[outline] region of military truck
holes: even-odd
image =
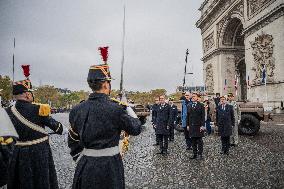
[[[150,111],[145,107],[141,104],[134,104],[130,103],[129,105],[134,111],[141,122],[142,126],[143,125],[146,123],[147,117],[148,116],[150,115]]]
[[[241,115],[241,119],[239,123],[238,128],[239,134],[252,135],[253,135],[257,134],[260,128],[260,121],[263,121],[268,122],[270,118],[270,114],[265,113],[264,110],[263,103],[251,102],[238,102],[238,103],[240,110]]]
[[[270,117],[270,115],[269,114],[265,114],[264,111],[263,105],[262,103],[250,102],[238,102],[238,104],[240,109],[241,119],[239,122],[238,128],[239,134],[250,135],[254,135],[258,133],[260,128],[260,121],[265,121],[265,122],[269,121]],[[181,101],[175,101],[174,103],[178,108],[178,115],[177,124],[175,129],[178,131],[183,131],[183,129],[181,126],[181,113],[182,105]]]

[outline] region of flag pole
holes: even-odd
[[[123,22],[123,34],[122,38],[123,36],[122,41],[122,53],[121,68],[121,73],[120,88],[121,97],[120,101],[121,100],[123,95],[124,95],[123,92],[123,81],[124,77],[123,79],[124,64],[124,60],[125,46],[125,8],[126,10],[125,5],[124,3],[124,7]]]
[[[266,67],[264,64],[265,79],[264,77],[265,85],[266,97],[266,101],[268,104],[268,98],[267,85],[267,78]]]
[[[13,45],[14,43],[13,57],[13,63],[12,67],[13,77],[13,81],[14,83],[15,69],[15,54],[14,56],[15,50],[15,39],[14,37],[14,41]]]

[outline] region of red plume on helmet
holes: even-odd
[[[26,78],[28,78],[30,75],[30,65],[22,65],[23,72]]]
[[[102,61],[103,60],[105,64],[107,64],[108,54],[108,46],[106,47],[99,47],[98,50],[99,50],[102,57]]]

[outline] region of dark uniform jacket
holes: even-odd
[[[8,170],[8,189],[14,189],[18,188],[25,189],[54,189],[58,188],[58,183],[54,164],[51,149],[48,140],[37,144],[24,146],[20,146],[16,144]],[[38,125],[43,128],[48,127],[58,134],[62,134],[63,130],[62,124],[56,121],[48,115],[41,116],[40,111],[40,105],[36,105],[28,102],[22,101],[17,101],[15,105],[18,112],[27,120]],[[42,138],[48,136],[47,134],[43,134],[28,127],[18,120],[19,119],[12,114],[11,107],[6,110],[19,136],[18,142],[25,142],[34,140]]]
[[[154,104],[152,107],[152,123],[155,125],[156,118],[157,114],[157,110],[159,106],[159,104]]]
[[[169,135],[169,131],[168,127],[170,126],[171,122],[171,108],[166,102],[163,107],[161,104],[160,104],[157,109],[157,115],[155,120],[156,130],[156,134],[165,135]]]
[[[225,106],[225,110],[222,109],[222,105],[219,105],[216,109],[216,119],[219,132],[219,135],[224,137],[232,135],[232,128],[234,127],[235,121],[233,106],[226,104]]]
[[[169,115],[171,115],[171,119],[170,126],[174,126],[175,122],[177,121],[178,111],[177,106],[173,104],[174,105],[170,105],[171,110],[171,114]]]
[[[204,132],[202,131],[200,131],[200,127],[205,126],[205,110],[204,105],[199,102],[196,102],[196,104],[194,107],[194,103],[193,101],[191,106],[190,104],[188,107],[187,125],[188,127],[189,125],[189,136],[192,137],[202,137],[204,136]]]
[[[141,131],[141,123],[139,119],[130,117],[121,105],[112,101],[107,95],[99,93],[92,93],[88,100],[74,107],[71,111],[69,117],[71,128],[69,129],[68,144],[71,150],[70,154],[72,155],[74,160],[76,160],[83,148],[90,149],[94,149],[98,150],[118,146],[121,132],[123,130],[132,135],[138,135]],[[82,156],[79,160],[76,168],[72,189],[87,189],[91,188],[96,189],[121,189],[125,188],[124,175],[124,170],[122,160],[120,154],[112,156],[98,157],[92,157]]]

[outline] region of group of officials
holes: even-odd
[[[91,66],[89,70],[87,81],[93,92],[87,100],[74,107],[70,113],[69,118],[70,126],[68,134],[68,145],[71,150],[70,154],[76,162],[76,168],[72,188],[75,189],[88,189],[92,188],[103,189],[125,189],[124,170],[119,145],[121,131],[125,131],[129,135],[139,135],[141,131],[141,124],[135,113],[129,106],[113,100],[109,97],[111,89],[111,78],[108,64],[97,65]],[[15,105],[6,109],[0,108],[0,188],[17,189],[59,189],[58,185],[57,176],[49,143],[49,136],[52,134],[63,134],[63,128],[62,124],[50,117],[50,106],[42,104],[33,104],[34,96],[30,80],[28,79],[13,83],[13,96],[16,101]],[[46,125],[53,131],[49,134],[45,129]]]
[[[193,155],[190,159],[203,159],[203,138],[206,132],[211,135],[211,124],[215,122],[216,126],[215,130],[220,136],[222,146],[221,151],[222,154],[229,155],[230,146],[236,146],[238,143],[238,123],[240,112],[237,104],[232,93],[228,93],[227,97],[216,94],[216,98],[212,99],[206,99],[202,103],[200,94],[187,92],[181,98],[182,105],[181,118],[181,122],[184,132],[186,146],[186,150],[193,150]],[[178,111],[177,106],[173,104],[173,99],[170,97],[168,103],[166,103],[165,96],[161,95],[160,97],[155,99],[155,103],[152,107],[152,123],[155,131],[156,139],[156,143],[153,145],[160,145],[160,150],[158,154],[168,155],[168,140],[173,141],[174,139],[174,129],[177,123]]]

